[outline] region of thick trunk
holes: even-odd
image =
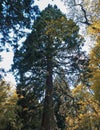
[[[51,60],[46,60],[48,61],[47,64],[47,69],[46,84],[46,88],[45,97],[44,106],[42,120],[42,130],[55,130],[55,121],[54,116],[53,101],[53,96],[52,98],[53,92],[53,86],[52,71],[52,64]]]

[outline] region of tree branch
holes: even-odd
[[[84,8],[82,4],[76,4],[76,6],[80,6],[84,16],[85,20],[84,22],[81,21],[81,23],[83,23],[87,25],[90,26],[88,25],[92,25],[91,24],[88,19],[87,16],[86,10]]]

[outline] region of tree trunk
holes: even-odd
[[[41,127],[42,125],[42,130],[55,130],[56,122],[55,124],[54,114],[53,99],[53,85],[52,70],[52,63],[50,59],[47,59],[47,69],[46,84],[46,90],[45,95],[44,106],[43,111],[42,122]]]

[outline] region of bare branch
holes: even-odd
[[[78,4],[75,6],[80,6],[84,16],[85,20],[84,22],[81,21],[81,23],[83,23],[87,25],[90,26],[88,25],[92,25],[91,24],[88,19],[87,16],[86,10],[84,8],[82,4]]]

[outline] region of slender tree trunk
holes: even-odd
[[[44,106],[42,120],[42,130],[55,130],[55,123],[56,125],[54,117],[53,100],[53,96],[52,98],[53,94],[53,85],[52,70],[52,63],[50,59],[47,59],[47,69],[46,84],[46,88],[45,97]]]

